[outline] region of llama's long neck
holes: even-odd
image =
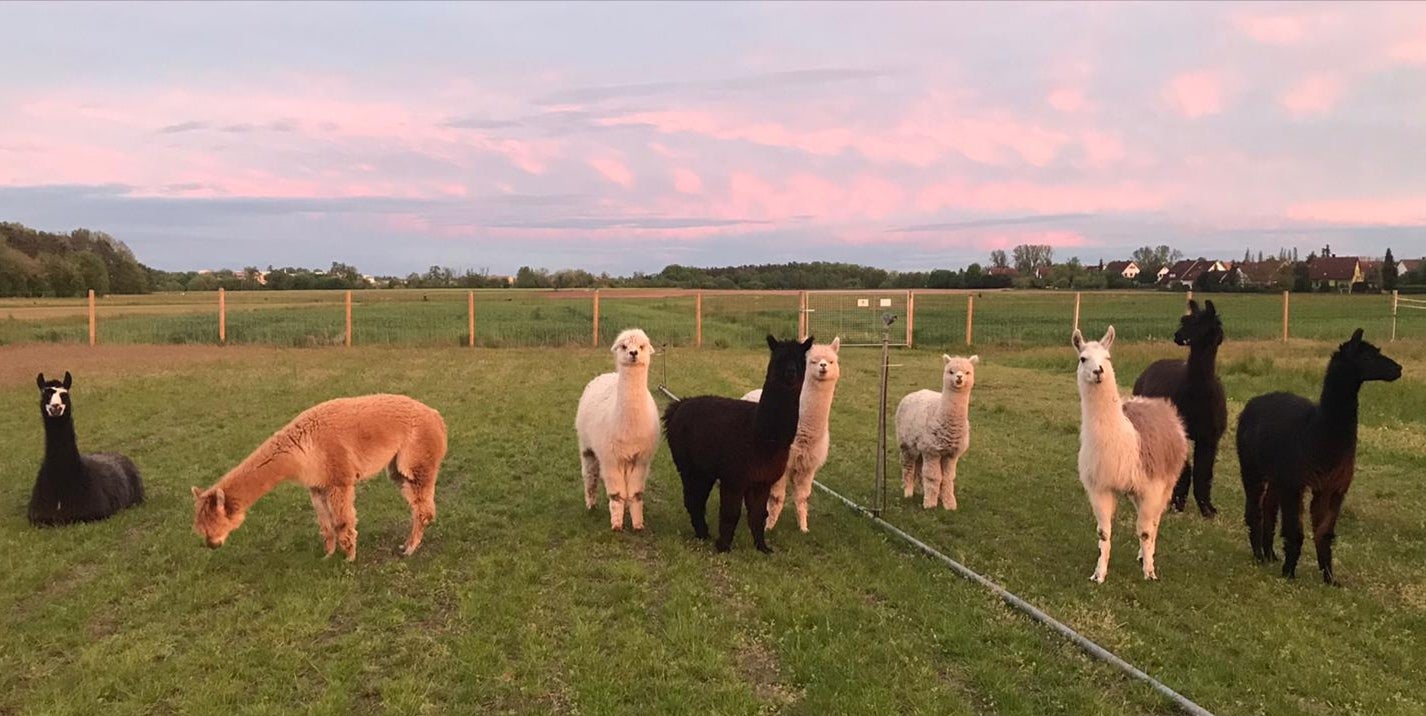
[[[1210,340],[1207,344],[1191,344],[1187,365],[1187,371],[1189,379],[1195,381],[1208,381],[1216,378],[1216,358],[1219,347],[1216,341]]]
[[[288,450],[276,450],[269,443],[265,443],[219,480],[215,487],[222,488],[230,511],[243,511],[276,486],[296,473],[298,467],[296,458]]]
[[[784,447],[791,444],[798,430],[799,411],[802,388],[802,380],[789,387],[781,386],[770,374],[764,383],[762,397],[757,405],[754,421],[754,432],[759,441],[775,447]]]
[[[1325,448],[1341,450],[1350,450],[1355,448],[1357,436],[1360,383],[1352,373],[1351,368],[1343,361],[1334,359],[1329,364],[1324,381],[1318,410],[1309,429],[1312,434],[1305,439]]]
[[[1118,391],[1117,385],[1111,376],[1106,376],[1102,383],[1096,384],[1080,381],[1079,386],[1082,412],[1081,433],[1082,440],[1092,440],[1097,437],[1110,438],[1119,432],[1133,429],[1124,415],[1122,401]]]
[[[956,390],[948,386],[943,386],[940,399],[942,418],[951,423],[959,423],[965,421],[968,417],[970,397],[970,389]]]
[[[631,366],[620,366],[615,394],[615,410],[617,416],[629,416],[647,409],[649,396],[648,385],[648,365],[633,365]]]
[[[798,433],[814,436],[826,433],[829,428],[830,411],[836,386],[836,381],[822,381],[810,377],[804,383],[799,399]]]
[[[66,411],[64,415],[54,418],[44,417],[45,447],[44,464],[48,466],[68,466],[81,464],[71,411]]]

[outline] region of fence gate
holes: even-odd
[[[840,336],[842,345],[881,345],[884,330],[882,316],[887,313],[895,314],[896,320],[890,328],[890,345],[907,346],[908,292],[903,290],[883,291],[808,291],[805,308],[807,332],[822,343],[828,343],[836,336]]]

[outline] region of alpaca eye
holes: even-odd
[[[1083,363],[1087,362],[1087,358],[1082,356],[1080,358],[1080,362]]]

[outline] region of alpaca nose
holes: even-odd
[[[630,358],[633,359],[637,358],[638,354],[638,350],[630,350],[629,353]]]

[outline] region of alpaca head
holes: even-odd
[[[70,397],[69,393],[72,383],[71,373],[65,372],[63,381],[46,380],[42,372],[37,375],[37,386],[40,392],[40,403],[42,415],[47,418],[60,418],[70,413]]]
[[[1341,344],[1332,358],[1332,363],[1342,365],[1357,382],[1374,381],[1395,381],[1401,376],[1402,370],[1400,364],[1381,353],[1379,348],[1363,339],[1363,330],[1358,328],[1347,342]]]
[[[1101,341],[1085,341],[1080,331],[1076,329],[1071,340],[1079,355],[1078,381],[1082,388],[1106,384],[1112,387],[1115,386],[1115,377],[1111,361],[1110,351],[1115,339],[1115,329],[1111,324]]]
[[[239,527],[245,518],[245,511],[234,509],[232,503],[226,500],[225,492],[220,488],[215,487],[205,491],[195,486],[191,489],[195,500],[194,532],[204,538],[208,547],[215,549],[222,546],[230,532]]]
[[[968,391],[973,387],[975,378],[975,367],[979,361],[978,355],[973,355],[968,358],[943,354],[944,367],[943,372],[943,392],[948,390],[953,392]]]
[[[1205,301],[1205,308],[1201,311],[1196,301],[1188,300],[1188,312],[1181,317],[1180,326],[1174,336],[1174,342],[1181,346],[1218,346],[1223,342],[1224,335],[1221,321],[1211,300]]]
[[[618,335],[611,349],[615,355],[616,367],[620,369],[633,366],[648,366],[655,351],[648,337],[642,330],[635,328],[625,330]]]
[[[816,344],[811,347],[807,354],[806,365],[806,379],[809,383],[834,383],[839,379],[840,371],[838,360],[838,353],[840,346],[840,338],[836,337],[830,345]]]
[[[810,335],[805,341],[799,342],[794,340],[779,341],[769,333],[766,338],[771,354],[768,366],[765,387],[776,386],[793,389],[799,389],[805,377],[808,365],[806,357],[813,344],[813,339]]]

